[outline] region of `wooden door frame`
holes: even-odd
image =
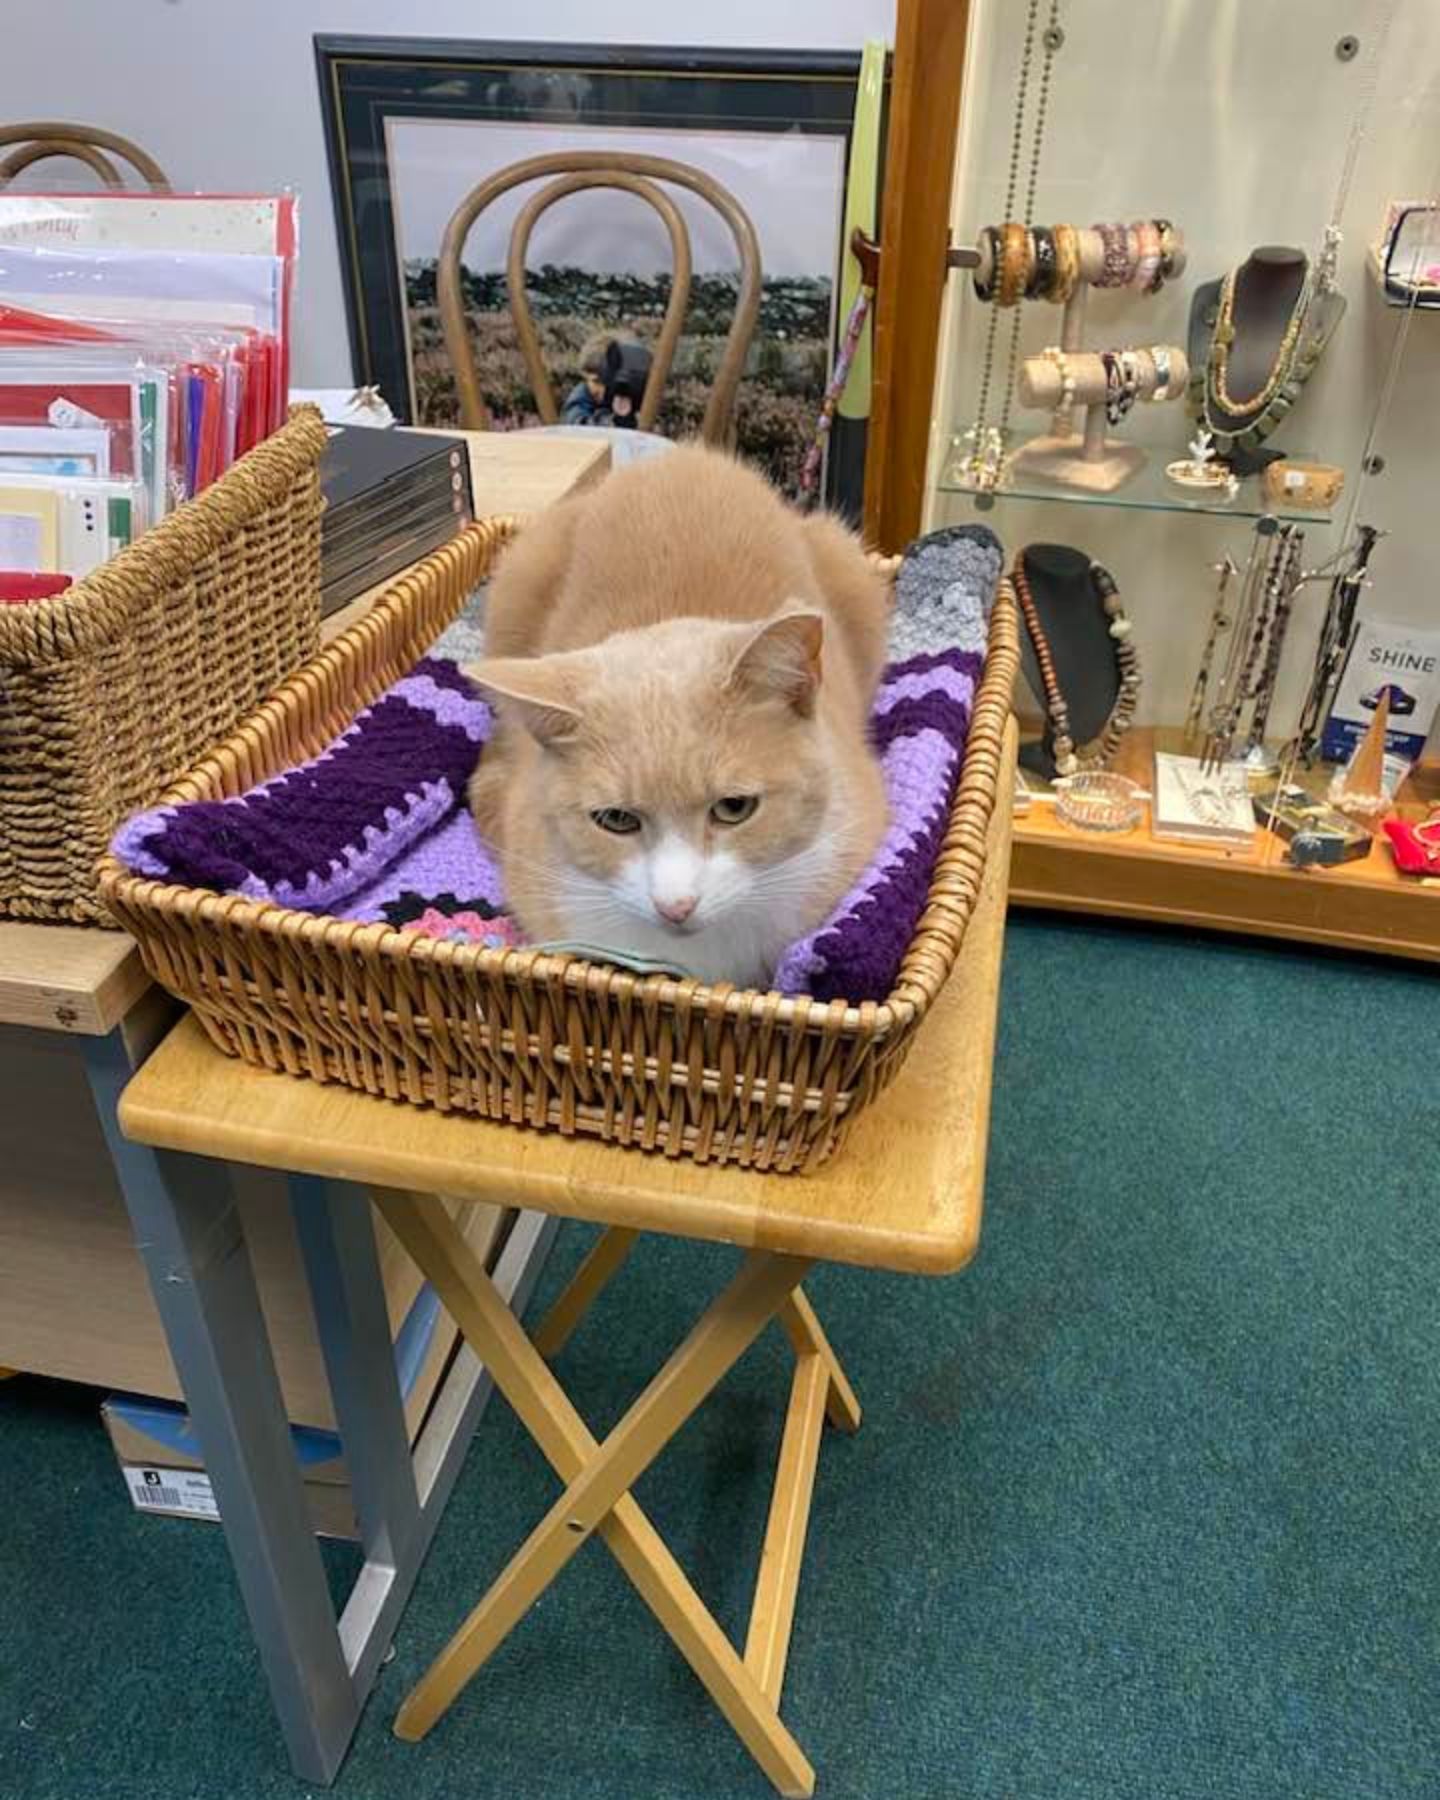
[[[888,553],[899,553],[919,530],[923,509],[940,326],[947,273],[951,193],[971,0],[897,0],[896,38],[893,61],[881,233],[881,262],[874,331],[874,377],[866,459],[864,526],[867,542]]]

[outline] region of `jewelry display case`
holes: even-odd
[[[1022,754],[1011,887],[1016,902],[1440,959],[1440,586],[1435,579],[1440,332],[1428,319],[1440,277],[1440,12],[1422,0],[1314,0],[1304,8],[1171,0],[1139,10],[1121,0],[972,0],[951,197],[951,242],[927,475],[927,528],[984,520],[1004,542],[1023,611]]]

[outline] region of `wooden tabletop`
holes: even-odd
[[[19,1025],[101,1036],[111,1030],[149,985],[137,950],[126,934],[98,928],[0,922],[0,1026]],[[610,466],[610,448],[603,432],[591,440],[516,432],[462,432],[469,445],[475,504],[478,517],[535,512],[600,478]],[[393,583],[386,581],[322,623],[324,642],[363,615]]]
[[[135,944],[125,933],[100,928],[7,922],[0,924],[0,1025],[16,1025],[94,1035],[108,1034],[150,984]]]
[[[811,1175],[756,1175],[424,1109],[241,1064],[214,1048],[193,1017],[178,1026],[129,1084],[119,1107],[122,1130],[140,1142],[229,1160],[383,1186],[531,1207],[563,1216],[909,1272],[950,1273],[972,1257],[979,1237],[1009,852],[1009,806],[996,810],[986,882],[954,971],[892,1086],[863,1113],[837,1156]]]

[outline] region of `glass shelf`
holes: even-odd
[[[991,494],[979,494],[952,477],[947,469],[938,484],[941,493],[970,496],[982,512],[994,501],[1015,499],[1049,501],[1174,513],[1192,513],[1252,520],[1267,516],[1318,526],[1333,522],[1333,509],[1304,509],[1268,506],[1262,498],[1259,476],[1243,478],[1233,499],[1225,499],[1223,490],[1185,489],[1170,481],[1165,473],[1166,462],[1185,457],[1184,448],[1172,451],[1147,450],[1147,463],[1125,482],[1109,492],[1089,491],[1058,483],[1023,467],[1004,487]],[[948,466],[954,466],[965,451],[959,438],[953,440]]]

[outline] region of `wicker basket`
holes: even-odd
[[[327,438],[318,410],[306,407],[196,499],[182,506],[117,556],[58,596],[23,606],[0,607],[0,917],[114,923],[96,896],[94,869],[118,823],[147,804],[319,649],[319,464]]]
[[[617,971],[572,957],[452,943],[143,879],[108,858],[101,869],[102,896],[137,939],[153,977],[192,1005],[217,1046],[252,1063],[419,1104],[716,1162],[780,1171],[813,1167],[839,1144],[849,1122],[892,1076],[953,964],[981,879],[1018,656],[1014,596],[1002,584],[954,808],[924,915],[888,999],[853,1007]],[[165,797],[171,802],[232,796],[314,755],[412,665],[458,612],[512,527],[505,520],[472,527],[421,564]]]

